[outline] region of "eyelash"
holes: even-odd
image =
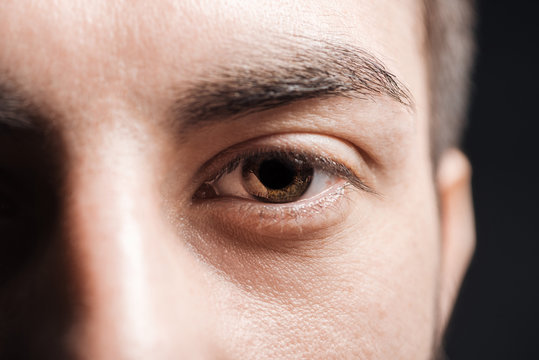
[[[231,173],[239,167],[245,160],[261,156],[281,158],[284,156],[288,156],[292,158],[302,158],[314,168],[325,172],[331,175],[340,177],[346,180],[348,184],[359,190],[373,194],[377,193],[369,186],[347,166],[328,157],[320,155],[288,148],[261,147],[254,149],[250,149],[235,155],[225,153],[219,157],[209,165],[204,167],[204,173],[208,173],[212,174],[202,183],[209,186],[218,181],[224,176]],[[232,156],[232,160],[228,160],[225,166],[217,167],[216,163],[224,163],[223,159],[230,158]],[[198,190],[193,197],[193,200],[199,200]]]

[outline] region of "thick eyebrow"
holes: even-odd
[[[365,99],[373,99],[385,96],[413,111],[414,103],[410,92],[406,87],[376,56],[358,47],[296,37],[267,47],[260,47],[254,59],[247,62],[221,65],[207,71],[207,78],[195,80],[181,87],[173,107],[173,118],[180,123],[183,128],[201,125],[276,108],[303,100],[342,97]],[[12,129],[35,129],[43,120],[40,112],[16,86],[0,77],[0,131]]]
[[[252,61],[215,69],[208,78],[193,82],[181,91],[173,109],[174,117],[186,126],[204,125],[225,118],[232,118],[279,107],[303,100],[318,98],[343,97],[366,99],[373,99],[385,96],[413,111],[414,103],[410,92],[403,84],[376,56],[362,49],[352,46],[310,40],[305,43],[289,43],[285,46],[258,56]]]

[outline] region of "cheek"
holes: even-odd
[[[406,210],[422,208],[416,203],[395,210],[395,203],[382,206],[365,203],[361,209],[355,209],[343,231],[335,234],[318,247],[314,246],[300,255],[293,251],[286,252],[258,251],[230,247],[226,253],[230,260],[220,258],[227,267],[214,277],[213,303],[218,304],[220,331],[231,351],[247,358],[285,358],[295,354],[305,358],[335,358],[349,353],[350,358],[373,359],[401,358],[404,353],[411,359],[426,358],[430,353],[434,329],[438,252],[436,225],[430,214],[436,213],[425,210],[424,214]],[[432,205],[423,204],[422,209],[432,209]],[[234,275],[222,277],[223,273]]]

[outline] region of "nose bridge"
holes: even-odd
[[[145,190],[145,179],[134,177],[130,182],[126,173],[133,170],[124,161],[132,159],[116,159],[122,164],[122,168],[114,168],[109,159],[102,159],[95,155],[89,159],[83,158],[74,178],[70,179],[71,199],[68,223],[70,227],[71,243],[79,257],[78,264],[84,288],[81,299],[87,310],[84,330],[95,332],[95,334],[85,334],[84,337],[99,335],[89,341],[98,342],[88,346],[99,348],[104,347],[99,342],[105,341],[122,342],[121,336],[127,336],[136,343],[148,340],[149,333],[144,336],[143,329],[152,327],[144,324],[151,315],[147,313],[153,308],[145,293],[150,276],[146,254],[147,245],[143,240],[148,234],[151,200],[142,194]],[[112,157],[118,156],[114,152],[107,154]],[[107,329],[105,335],[102,329]],[[127,325],[125,329],[120,328]]]
[[[195,260],[182,244],[181,236],[176,236],[163,219],[155,177],[145,155],[140,152],[140,144],[132,144],[128,141],[117,141],[105,146],[100,143],[96,150],[89,146],[78,154],[70,168],[67,183],[69,198],[66,205],[65,220],[67,236],[77,268],[81,291],[80,297],[81,309],[80,319],[73,333],[73,342],[76,352],[84,358],[99,359],[111,359],[166,358],[178,351],[196,351],[209,347],[200,343],[203,322],[200,317],[206,310],[201,300],[204,287],[202,281],[190,269],[196,267]],[[197,350],[192,347],[196,344],[202,345]]]

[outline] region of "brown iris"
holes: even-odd
[[[264,202],[277,203],[283,203],[296,201],[305,193],[312,181],[314,169],[303,157],[291,154],[268,154],[254,157],[245,160],[242,169],[243,185],[245,190],[251,195]]]

